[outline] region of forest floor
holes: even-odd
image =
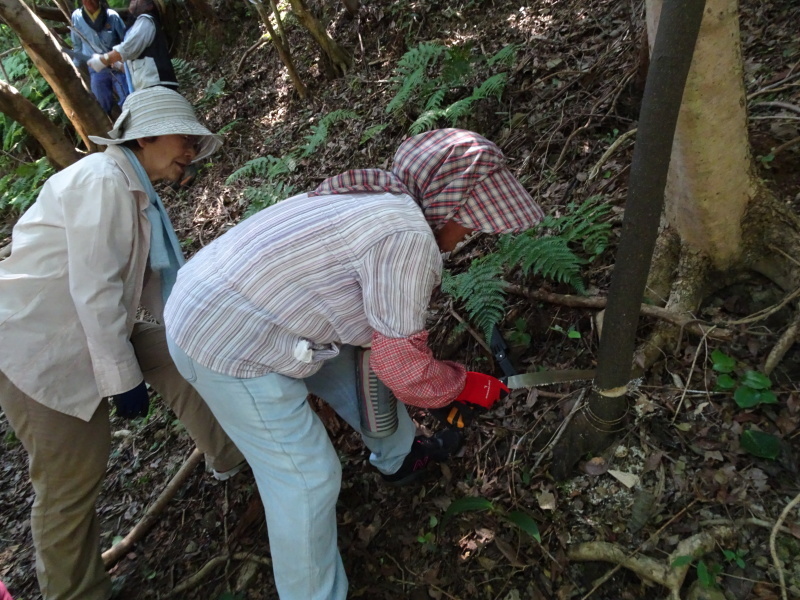
[[[470,429],[464,451],[420,485],[388,489],[369,466],[361,441],[322,404],[315,404],[340,454],[344,475],[338,510],[339,543],[350,582],[350,597],[377,600],[404,598],[519,600],[590,598],[613,600],[668,596],[667,588],[656,583],[658,569],[676,574],[690,560],[680,597],[725,597],[730,600],[800,598],[800,526],[797,508],[772,532],[784,509],[800,490],[800,351],[793,347],[771,378],[777,404],[740,409],[730,391],[717,391],[714,349],[734,358],[736,376],[759,368],[791,318],[786,307],[761,320],[745,318],[780,302],[784,294],[757,278],[718,294],[697,315],[734,331],[733,339],[724,343],[686,333],[630,394],[630,415],[614,449],[581,465],[567,482],[549,476],[550,440],[583,389],[579,383],[515,393]],[[407,2],[374,0],[351,20],[338,3],[311,3],[336,40],[354,53],[354,65],[344,78],[326,80],[316,47],[298,25],[288,22],[288,36],[298,70],[312,96],[300,100],[269,42],[247,54],[262,32],[257,21],[228,5],[220,29],[207,38],[188,31],[175,54],[186,62],[180,72],[184,90],[214,130],[224,131],[225,145],[190,188],[162,194],[189,255],[242,219],[248,208],[247,193],[262,203],[267,184],[286,194],[312,188],[325,177],[356,167],[386,167],[421,107],[412,101],[396,115],[385,112],[397,89],[394,70],[403,54],[424,40],[462,49],[461,70],[446,99],[462,98],[495,71],[508,74],[503,95],[476,102],[468,118],[457,123],[499,143],[511,167],[548,214],[563,215],[594,195],[610,206],[611,243],[582,273],[588,295],[606,295],[625,201],[633,138],[626,139],[607,157],[603,152],[635,126],[646,68],[643,4],[608,0]],[[262,507],[249,470],[221,484],[198,468],[188,478],[149,533],[112,570],[119,598],[221,600],[276,599]],[[773,102],[800,105],[800,5],[793,0],[745,1],[740,9],[753,153],[761,174],[781,201],[800,207],[800,146],[784,144],[798,136],[797,114]],[[99,505],[106,549],[132,529],[193,450],[191,439],[168,411],[159,408],[134,423],[113,419],[114,447]],[[592,368],[597,348],[595,312],[510,295],[502,332],[512,344],[512,358],[518,370]],[[0,413],[0,577],[18,600],[38,599],[28,518],[32,499],[25,453]],[[500,375],[477,336],[458,324],[464,307],[437,295],[431,321],[436,354]],[[782,439],[781,453],[776,460],[757,458],[740,447],[739,436],[750,425]],[[294,151],[298,159],[288,173],[256,173],[228,185],[225,180],[248,161],[261,156],[287,157]],[[491,248],[493,241],[484,235],[472,240],[446,264],[456,272]],[[581,560],[575,549],[589,541],[607,542],[630,561],[622,569],[600,559],[596,548]],[[516,273],[511,280],[524,288],[574,293],[568,286]],[[489,65],[486,60],[511,43],[520,45],[512,62]],[[417,415],[422,431],[441,427],[422,412]],[[324,117],[342,108],[354,112],[336,121]],[[642,318],[642,340],[654,323]],[[783,564],[778,570],[769,543],[774,532],[774,554]]]

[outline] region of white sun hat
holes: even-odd
[[[174,134],[198,136],[200,140],[199,150],[193,162],[200,161],[215,152],[222,144],[221,137],[214,134],[199,122],[192,106],[182,95],[166,87],[154,86],[129,94],[124,103],[121,113],[107,137],[89,136],[90,141],[103,145],[117,145],[140,138]]]

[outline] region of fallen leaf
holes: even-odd
[[[555,510],[556,506],[556,502],[554,494],[551,492],[546,490],[541,492],[537,495],[537,500],[540,508],[544,510]]]
[[[629,488],[633,488],[640,482],[640,478],[638,476],[631,473],[610,469],[607,472],[624,485]]]

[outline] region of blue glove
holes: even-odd
[[[134,388],[124,393],[108,397],[115,407],[117,415],[126,419],[146,416],[149,409],[149,395],[144,381]]]

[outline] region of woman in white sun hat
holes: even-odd
[[[156,86],[129,95],[109,136],[90,138],[108,149],[86,157],[48,179],[37,199],[13,228],[11,255],[0,264],[0,407],[29,455],[30,474],[35,494],[31,518],[38,581],[44,600],[109,600],[112,585],[101,560],[99,522],[94,507],[105,475],[110,448],[109,398],[119,416],[129,418],[147,415],[150,401],[145,381],[158,391],[184,424],[220,480],[242,467],[243,458],[199,397],[174,368],[161,325],[135,322],[140,304],[159,320],[183,258],[178,241],[152,182],[180,178],[186,166],[211,154],[220,146],[220,139],[199,123],[189,102],[172,90]]]

